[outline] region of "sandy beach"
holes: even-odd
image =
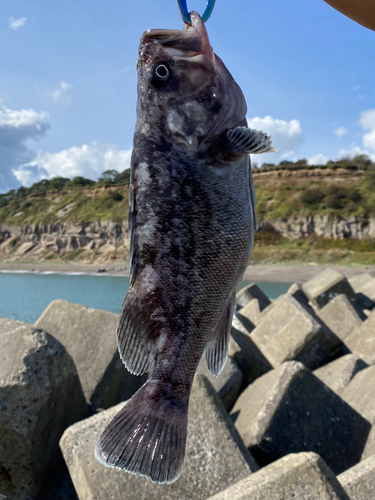
[[[52,263],[34,264],[8,263],[0,263],[0,272],[24,272],[45,273],[68,274],[101,274],[106,275],[125,276],[129,276],[129,266],[122,264],[106,264],[101,266],[97,264]],[[244,275],[244,280],[260,282],[298,282],[300,283],[306,281],[329,266],[319,265],[297,265],[272,264],[268,265],[249,265]],[[348,277],[367,272],[375,272],[375,266],[350,267],[334,265],[333,267]]]

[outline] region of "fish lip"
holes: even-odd
[[[211,61],[215,63],[215,58],[213,50],[210,44],[206,28],[198,12],[192,11],[191,14],[192,25],[185,24],[182,30],[160,29],[151,29],[144,32],[141,38],[140,51],[143,46],[151,44],[154,45],[158,44],[163,46],[166,50],[167,48],[203,53],[208,56]]]

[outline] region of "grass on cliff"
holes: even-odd
[[[323,215],[347,217],[354,216],[367,217],[375,214],[375,169],[364,173],[361,177],[349,176],[343,178],[337,175],[330,178],[293,177],[283,178],[262,177],[255,174],[254,179],[257,201],[257,217],[266,220],[271,220],[289,217]]]
[[[266,231],[260,231],[255,236],[254,246],[251,257],[251,261],[255,263],[304,263],[354,265],[375,265],[375,240],[346,239],[338,240],[311,235],[305,238],[291,240],[274,233]]]
[[[62,222],[90,222],[100,220],[113,220],[117,222],[122,222],[128,219],[128,185],[119,187],[101,187],[94,189],[77,189],[55,193],[45,193],[13,198],[9,203],[4,206],[0,207],[0,224],[14,225],[31,224],[44,224]]]

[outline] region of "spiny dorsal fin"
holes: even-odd
[[[220,374],[224,367],[227,360],[228,352],[228,347],[230,335],[233,314],[235,306],[235,294],[232,294],[224,310],[221,318],[215,330],[212,340],[207,347],[205,352],[207,365],[211,373],[216,377]]]
[[[257,154],[273,152],[277,152],[277,150],[273,147],[271,138],[264,132],[249,128],[239,126],[233,129],[232,129],[227,132],[227,143],[228,147],[233,153],[240,154]]]

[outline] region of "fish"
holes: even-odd
[[[151,29],[142,34],[137,65],[138,81],[137,118],[134,136],[129,193],[130,287],[123,304],[117,332],[118,349],[125,367],[136,376],[153,370],[148,380],[115,416],[102,433],[95,450],[96,459],[105,466],[125,470],[162,484],[175,482],[181,474],[186,446],[189,398],[196,369],[204,352],[209,371],[217,377],[226,363],[232,318],[235,306],[235,294],[249,261],[256,229],[255,194],[249,155],[275,151],[270,137],[263,132],[248,128],[246,119],[247,107],[243,93],[220,58],[213,52],[205,26],[198,13],[192,11],[190,25],[185,24],[183,30]]]

